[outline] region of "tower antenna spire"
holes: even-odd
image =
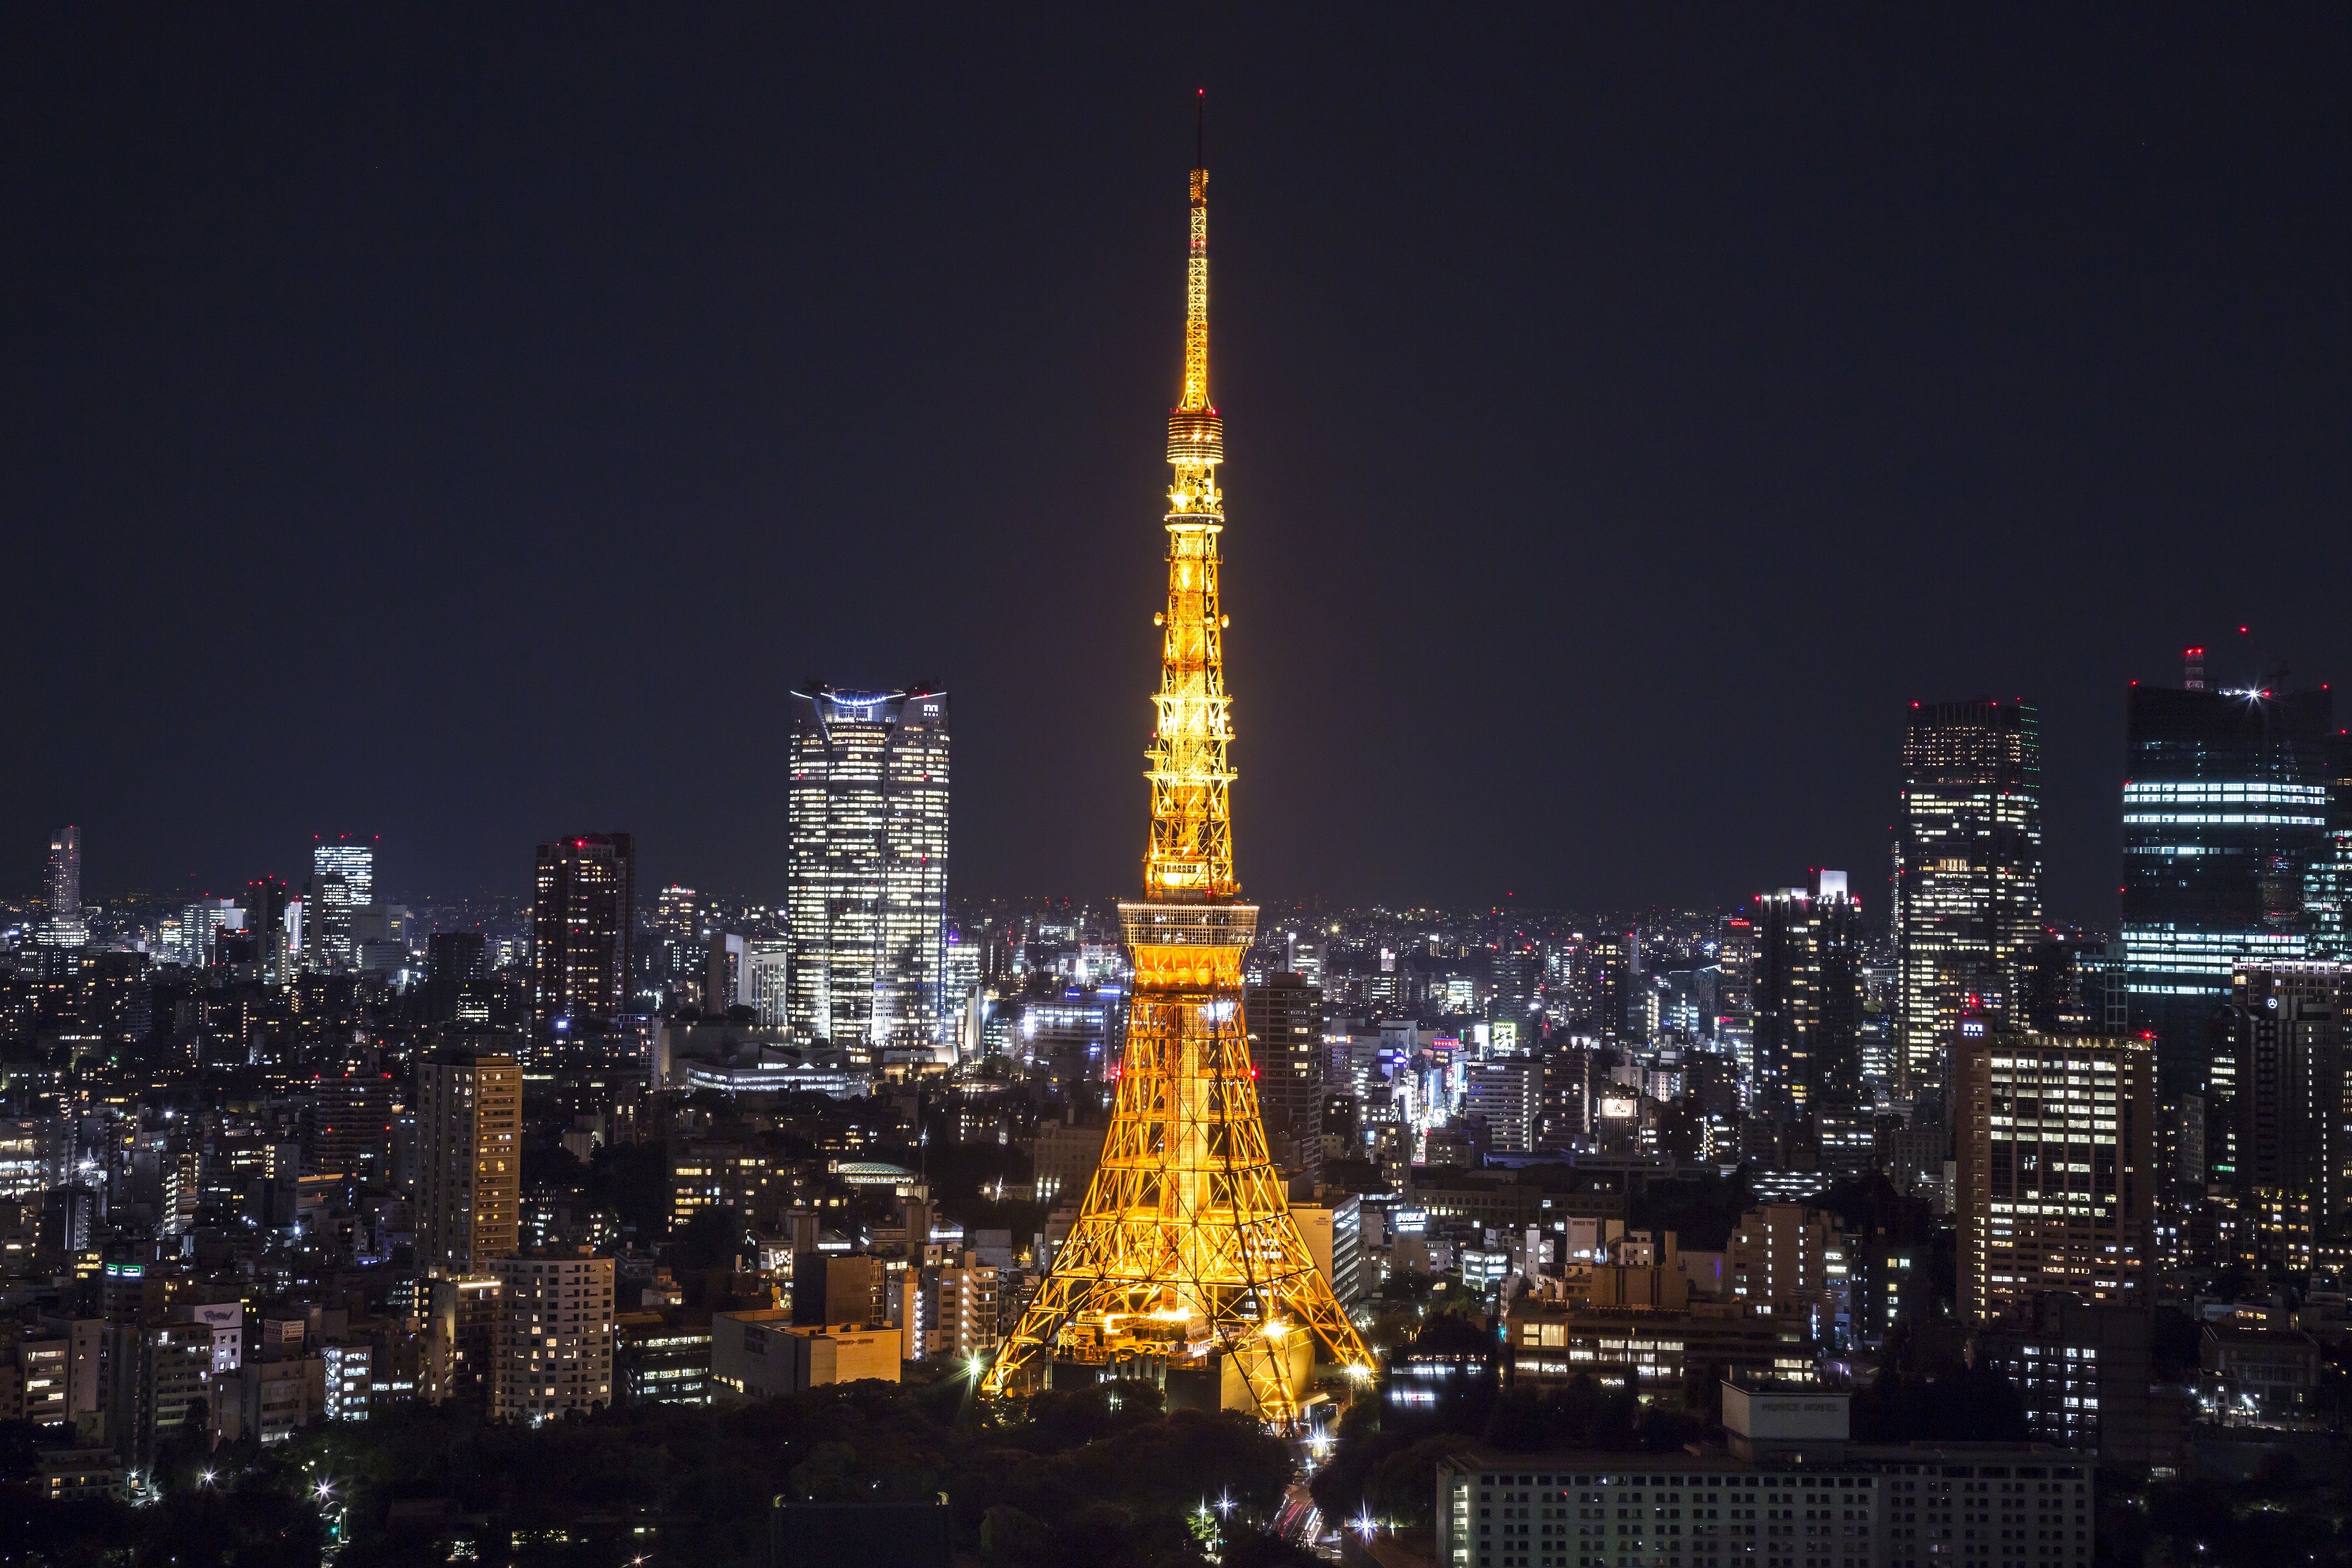
[[[1033,1388],[1063,1363],[1089,1363],[1113,1377],[1134,1360],[1239,1377],[1243,1402],[1274,1425],[1294,1424],[1318,1353],[1360,1383],[1372,1377],[1372,1359],[1305,1242],[1267,1144],[1244,1012],[1243,962],[1256,931],[1257,907],[1239,900],[1231,822],[1231,710],[1224,676],[1219,539],[1224,526],[1222,420],[1207,389],[1207,171],[1192,171],[1183,390],[1168,420],[1167,600],[1159,616],[1161,675],[1148,758],[1151,811],[1141,900],[1118,905],[1132,977],[1113,1118],[1076,1221],[983,1385],[990,1394]]]
[[[1205,87],[1196,90],[1196,156],[1194,167],[1198,169],[1205,168]]]

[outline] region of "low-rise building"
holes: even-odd
[[[2032,1445],[1864,1446],[1845,1444],[1843,1396],[1812,1391],[1750,1398],[1725,1390],[1731,1451],[1655,1455],[1576,1452],[1526,1456],[1468,1450],[1440,1462],[1436,1482],[1436,1552],[1443,1568],[2088,1568],[2095,1556],[2094,1458]]]
[[[2032,1440],[2097,1455],[2103,1463],[2140,1468],[2177,1462],[2181,1424],[2164,1407],[2154,1382],[2150,1312],[2135,1306],[2101,1306],[2051,1293],[2036,1300],[2031,1317],[1999,1323],[1977,1335],[1970,1359],[1998,1372],[2019,1391]]]
[[[1697,1302],[1679,1310],[1607,1307],[1529,1298],[1513,1304],[1506,1318],[1505,1373],[1515,1387],[1540,1388],[1567,1384],[1587,1374],[1604,1384],[1632,1386],[1645,1394],[1682,1389],[1692,1375],[1810,1381],[1814,1375],[1817,1345],[1802,1319],[1761,1314],[1733,1304]]]
[[[667,1404],[703,1405],[711,1403],[712,1335],[708,1314],[673,1310],[625,1312],[619,1315],[614,1365],[618,1403],[630,1405]]]
[[[2226,1321],[2206,1324],[2200,1338],[2200,1399],[2209,1418],[2224,1425],[2298,1426],[2316,1421],[2320,1358],[2317,1343],[2311,1336],[2297,1330],[2244,1325]]]
[[[799,1393],[814,1387],[862,1380],[898,1382],[901,1371],[900,1335],[892,1328],[860,1324],[794,1325],[786,1309],[713,1313],[711,1323],[712,1381],[719,1399],[761,1399]]]

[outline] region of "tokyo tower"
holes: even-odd
[[[1354,1379],[1370,1377],[1371,1358],[1306,1246],[1268,1152],[1243,1016],[1242,959],[1254,936],[1257,907],[1237,900],[1229,806],[1231,721],[1223,667],[1218,540],[1223,525],[1222,421],[1208,387],[1207,170],[1192,171],[1182,395],[1169,417],[1168,593],[1161,627],[1162,674],[1148,758],[1152,812],[1142,900],[1119,906],[1134,977],[1113,1119],[1076,1225],[985,1383],[989,1394],[1034,1385],[1053,1362],[1085,1363],[1098,1375],[1213,1371],[1227,1405],[1245,1404],[1271,1424],[1296,1420],[1318,1351]]]

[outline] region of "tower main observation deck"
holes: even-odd
[[[1184,370],[1181,398],[1169,416],[1168,589],[1161,627],[1162,674],[1148,758],[1152,809],[1142,900],[1119,906],[1134,977],[1112,1123],[1076,1225],[985,1382],[990,1394],[1040,1385],[1055,1362],[1090,1367],[1096,1375],[1214,1372],[1226,1405],[1244,1404],[1270,1423],[1297,1420],[1318,1356],[1359,1381],[1370,1377],[1372,1360],[1304,1242],[1268,1152],[1243,1015],[1242,960],[1254,936],[1257,908],[1237,901],[1230,806],[1230,715],[1223,667],[1218,539],[1223,526],[1222,419],[1208,395],[1207,170],[1192,171]]]

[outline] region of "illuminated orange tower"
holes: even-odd
[[[1153,814],[1141,901],[1119,906],[1135,975],[1113,1121],[1076,1226],[986,1382],[989,1393],[1035,1384],[1042,1362],[1074,1361],[1105,1368],[1210,1364],[1220,1352],[1255,1410],[1271,1423],[1295,1420],[1318,1348],[1353,1378],[1369,1377],[1371,1358],[1304,1243],[1268,1153],[1242,1013],[1242,960],[1255,932],[1256,906],[1237,901],[1229,806],[1231,722],[1223,670],[1218,541],[1224,517],[1215,472],[1222,460],[1222,422],[1208,389],[1207,170],[1192,170],[1182,394],[1169,417],[1168,588],[1155,729],[1148,752]]]

